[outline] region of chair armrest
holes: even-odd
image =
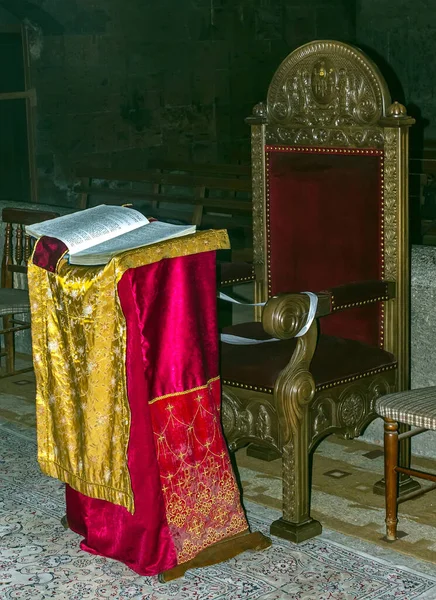
[[[255,280],[254,266],[252,264],[244,262],[217,262],[218,278],[218,286],[221,287],[244,283]]]
[[[395,297],[395,283],[387,281],[367,281],[348,284],[335,287],[317,294],[318,298],[318,304],[315,317],[317,318],[331,314],[340,310],[363,306],[371,303],[388,300]],[[306,324],[310,303],[309,297],[302,293],[286,293],[270,298],[264,307],[262,314],[262,324],[265,331],[273,337],[284,340],[293,338]]]
[[[262,315],[262,324],[265,332],[277,339],[286,340],[295,337],[306,324],[309,312],[310,302],[309,296],[303,293],[285,293],[270,298],[263,308]],[[330,304],[330,296],[326,293],[318,293],[318,304],[315,318],[329,313]]]
[[[362,306],[381,301],[386,301],[395,297],[396,291],[395,282],[382,280],[371,280],[369,281],[357,282],[331,288],[321,293],[330,295],[330,310],[327,314],[333,313],[342,310]]]

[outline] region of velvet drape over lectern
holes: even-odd
[[[103,267],[72,267],[63,256],[65,246],[47,237],[38,241],[29,270],[29,285],[32,308],[32,333],[37,391],[38,458],[42,471],[67,483],[67,518],[70,528],[84,537],[81,546],[86,551],[120,560],[140,574],[153,575],[190,560],[207,547],[248,528],[220,424],[220,390],[216,298],[215,250],[229,247],[227,236],[222,230],[201,233],[124,253]]]

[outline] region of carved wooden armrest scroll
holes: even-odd
[[[317,337],[317,323],[315,318],[306,334],[298,338],[297,344],[288,364],[280,373],[275,383],[274,393],[276,401],[276,407],[280,424],[280,445],[283,447],[290,442],[292,434],[296,435],[301,425],[304,414],[315,393],[315,383],[310,370],[310,364],[316,347]],[[308,295],[301,293],[293,294],[289,293],[273,297],[265,305],[262,315],[262,323],[265,331],[274,337],[284,340],[295,337],[306,324],[309,312],[310,302]],[[326,314],[330,309],[330,295],[322,293],[318,294],[318,302],[316,317]]]
[[[284,340],[294,338],[306,324],[309,312],[310,300],[306,294],[300,293],[286,293],[270,298],[263,309],[262,318],[262,322],[264,330],[273,337]],[[321,292],[318,296],[318,305],[316,313],[316,318],[324,315],[330,313],[330,294]]]

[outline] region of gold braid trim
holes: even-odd
[[[117,284],[127,270],[140,267],[167,259],[230,248],[229,238],[226,230],[210,230],[197,232],[191,235],[168,240],[122,253],[114,257],[104,266],[83,266],[69,265],[66,258],[61,258],[58,264],[57,274],[64,276],[79,278],[83,275],[87,279],[94,276],[100,278],[111,272]]]
[[[212,383],[219,380],[221,376],[216,376],[216,377],[209,379],[207,383],[203,385],[186,390],[185,391],[169,393],[155,398],[149,401],[149,404],[153,404],[161,400],[171,397],[180,396],[188,394],[192,392],[201,390],[206,388]]]
[[[369,376],[397,368],[397,363],[393,363],[390,365],[371,369],[359,374],[338,379],[326,384],[320,384],[316,385],[316,391],[322,391],[322,390],[334,387]],[[263,387],[241,383],[236,381],[223,379],[223,384],[232,387],[236,387],[270,394],[274,394],[274,388]]]
[[[114,258],[116,276],[118,282],[126,270],[157,262],[164,259],[168,259],[211,251],[226,249],[230,248],[229,238],[226,230],[210,230],[208,231],[201,231],[191,235],[154,244],[153,245],[126,252]]]

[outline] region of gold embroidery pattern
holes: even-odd
[[[29,263],[29,287],[32,315],[32,339],[37,391],[38,460],[43,472],[69,484],[82,494],[121,505],[134,513],[134,501],[127,464],[127,451],[130,428],[130,412],[127,395],[125,365],[126,341],[126,325],[117,294],[117,284],[126,270],[165,259],[229,247],[226,231],[211,231],[157,244],[120,255],[102,267],[71,267],[64,258],[59,262],[57,273],[51,273]]]
[[[240,502],[239,491],[235,480],[220,424],[220,378],[214,378],[206,386],[193,390],[187,395],[167,398],[165,409],[162,402],[152,405],[152,419],[168,522],[176,548],[179,564],[188,561],[209,545],[245,530],[248,526]]]

